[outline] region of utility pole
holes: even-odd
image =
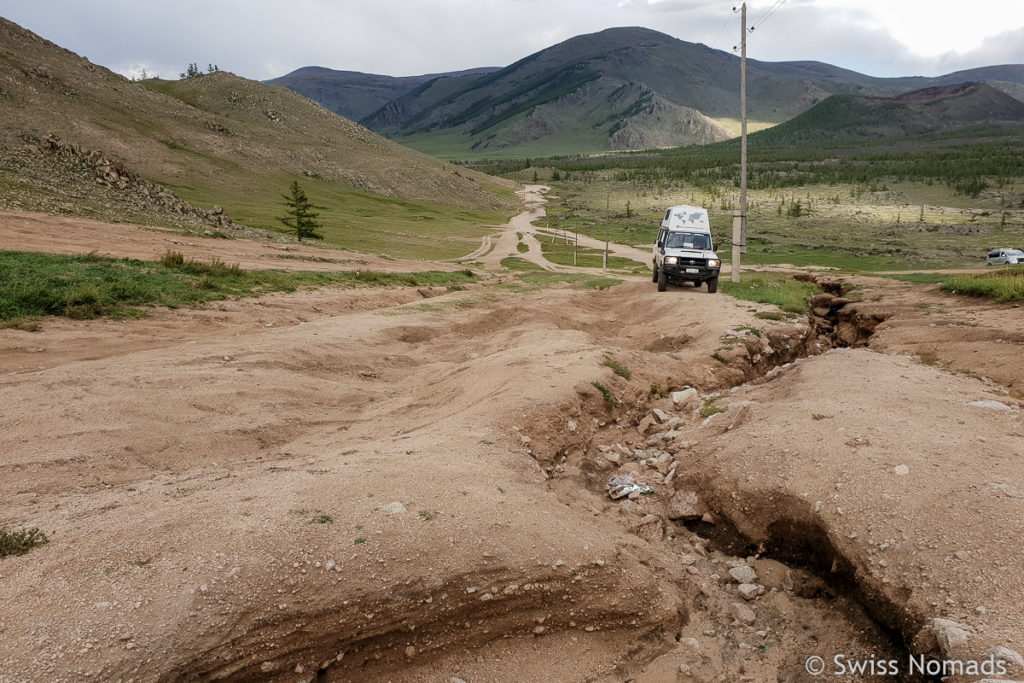
[[[603,262],[603,270],[607,271],[610,234],[610,213],[609,209],[610,205],[610,188],[606,195],[606,241]]]
[[[731,280],[736,283],[740,282],[741,254],[746,252],[747,185],[747,123],[746,100],[746,2],[741,4],[741,77],[740,98],[741,120],[741,152],[740,209],[738,214],[734,214],[733,233],[732,265]]]

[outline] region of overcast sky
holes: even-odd
[[[0,14],[56,43],[126,76],[146,72],[173,79],[192,61],[204,67],[210,63],[248,78],[269,79],[308,65],[392,75],[414,75],[484,66],[503,66],[573,36],[617,26],[641,26],[728,51],[739,41],[739,16],[730,0],[233,0],[0,0]],[[748,3],[748,24],[756,27],[748,42],[748,57],[769,61],[817,60],[876,76],[937,75],[971,67],[1024,62],[1024,0],[783,0],[758,0]]]

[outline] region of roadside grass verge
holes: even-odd
[[[377,286],[396,285],[406,286],[455,285],[476,281],[476,277],[470,269],[453,272],[382,273],[371,271],[320,272],[309,271],[243,270],[236,264],[226,264],[220,261],[202,262],[188,259],[178,252],[167,252],[161,260],[153,262],[86,255],[57,255],[32,252],[0,251],[0,321],[15,321],[47,315],[84,319],[106,316],[116,318],[136,318],[146,316],[142,306],[163,306],[174,308],[234,297],[247,297],[272,292],[290,292],[303,287],[373,285]]]
[[[1024,267],[1017,266],[978,273],[961,274],[947,273],[925,273],[891,274],[885,276],[893,279],[918,284],[937,284],[941,290],[962,295],[989,298],[1002,302],[1024,301]]]
[[[991,298],[1001,302],[1019,301],[1024,300],[1024,268],[1016,267],[977,274],[951,275],[940,285],[940,289],[961,295]]]
[[[719,285],[723,292],[740,299],[779,306],[783,311],[800,314],[806,313],[810,297],[822,291],[812,283],[797,281],[786,275],[771,273],[743,273],[740,283],[734,283],[726,278],[720,278]]]

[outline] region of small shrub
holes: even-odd
[[[365,543],[367,539],[362,537],[358,537],[354,539],[354,545],[364,544]]]
[[[10,531],[0,528],[0,557],[12,556],[25,554],[32,548],[45,544],[48,540],[44,533],[37,528],[33,528]]]
[[[322,524],[333,523],[333,517],[329,515],[318,515],[313,517],[310,521],[310,523]]]
[[[591,383],[602,395],[606,403],[611,406],[614,406],[616,401],[613,394],[606,386],[599,382],[595,381]]]
[[[706,398],[704,404],[699,413],[702,418],[707,418],[716,414],[726,412],[727,408],[720,407],[715,405],[716,401],[722,396],[717,395]]]
[[[182,253],[168,250],[162,257],[159,262],[166,267],[175,268],[181,268],[185,262],[185,258]]]
[[[610,368],[616,375],[628,380],[631,378],[631,372],[627,367],[611,358],[605,358],[600,365]]]
[[[660,398],[664,398],[668,396],[669,391],[660,384],[661,383],[656,382],[652,382],[650,388],[650,393],[652,396],[656,396]]]
[[[439,513],[435,511],[420,510],[418,513],[421,519],[428,521],[435,519]]]

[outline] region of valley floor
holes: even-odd
[[[997,652],[1009,678],[1023,676],[1024,618],[1018,604],[1024,573],[1024,427],[1021,423],[1024,327],[1018,307],[984,303],[882,278],[862,278],[863,305],[887,316],[863,349],[835,349],[800,324],[773,323],[754,316],[770,308],[686,287],[659,294],[650,282],[629,281],[605,291],[551,288],[527,292],[493,283],[428,298],[413,289],[324,289],[229,302],[216,309],[160,311],[143,321],[45,320],[41,333],[0,329],[0,522],[7,527],[40,527],[50,543],[0,562],[0,680],[250,680],[539,681],[808,680],[806,658],[820,655],[833,674],[835,658],[896,660],[904,674],[914,653],[945,660],[980,661]],[[132,248],[131,234],[100,247],[115,255],[159,256],[164,248],[187,249],[247,265],[278,264],[269,245],[187,238],[143,230],[154,242]],[[607,481],[619,474],[649,485],[652,493],[611,500]],[[22,214],[24,246],[41,227]],[[697,389],[698,399],[666,396],[686,386]]]

